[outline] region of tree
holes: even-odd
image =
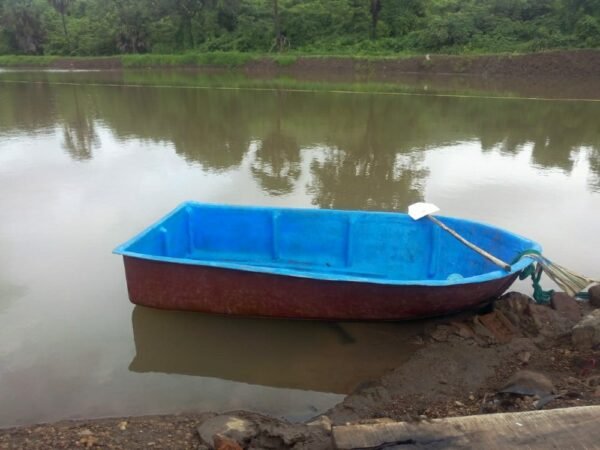
[[[64,35],[67,43],[68,48],[70,49],[70,42],[69,35],[67,29],[65,16],[67,12],[73,1],[74,0],[48,0],[49,4],[60,14],[63,28]]]
[[[279,5],[278,0],[272,0],[273,12],[273,18],[275,39],[273,47],[280,53],[284,48],[286,39],[281,30],[281,20],[279,12]]]
[[[370,4],[371,22],[371,38],[376,40],[377,34],[377,26],[379,19],[380,14],[382,7],[382,0],[371,0]]]
[[[15,52],[29,54],[42,54],[45,37],[45,31],[42,25],[41,12],[38,4],[32,0],[7,0],[2,4],[2,8],[0,12],[0,30],[8,35],[9,45],[13,48]]]

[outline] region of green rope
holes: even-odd
[[[518,276],[522,280],[531,277],[534,291],[533,296],[534,300],[538,303],[545,304],[549,303],[555,291],[542,289],[540,281],[544,271],[548,272],[549,277],[565,290],[570,289],[570,294],[581,299],[589,299],[589,293],[583,292],[584,286],[598,282],[578,275],[553,263],[542,255],[539,251],[530,249],[520,253],[511,265],[519,261],[521,258],[529,256],[535,261],[525,268]]]
[[[523,280],[531,276],[532,281],[532,285],[534,290],[533,297],[536,303],[545,304],[549,303],[555,290],[544,290],[541,286],[540,282],[543,271],[540,267],[533,263],[532,263],[523,270],[519,275],[519,279]]]

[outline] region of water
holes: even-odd
[[[244,408],[300,420],[331,407],[364,380],[374,379],[406,360],[415,349],[411,338],[422,329],[423,323],[400,324],[322,323],[215,317],[198,314],[155,311],[132,306],[127,299],[122,263],[110,250],[184,200],[303,207],[404,210],[412,202],[425,199],[441,206],[446,214],[489,222],[540,241],[549,257],[577,271],[599,278],[600,214],[600,102],[551,100],[555,97],[591,97],[581,90],[532,88],[470,84],[469,80],[408,80],[403,83],[355,83],[249,79],[228,74],[203,75],[193,72],[5,72],[0,73],[0,416],[0,426],[71,418]],[[549,100],[527,100],[514,97],[535,95]],[[530,293],[526,282],[516,287]]]

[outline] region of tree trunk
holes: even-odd
[[[278,52],[281,52],[283,48],[283,37],[281,33],[281,29],[279,13],[278,8],[278,0],[273,0],[273,17],[274,21],[275,41],[275,46]]]
[[[69,51],[71,50],[70,40],[67,29],[66,25],[66,21],[64,12],[62,13],[61,14],[61,18],[62,22],[63,30]]]
[[[370,10],[372,22],[371,27],[371,39],[377,39],[377,24],[379,19],[379,15],[381,10],[381,0],[371,0]]]

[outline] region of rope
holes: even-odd
[[[542,274],[545,273],[551,279],[564,291],[571,296],[583,299],[587,299],[588,295],[585,291],[588,287],[594,284],[599,284],[600,282],[575,273],[551,261],[543,256],[539,251],[533,250],[528,250],[523,252],[515,259],[514,263],[525,257],[532,259],[535,261],[522,271],[519,277],[522,280],[531,277],[534,291],[533,296],[534,300],[538,303],[547,304],[551,300],[554,290],[543,290],[540,281]]]

